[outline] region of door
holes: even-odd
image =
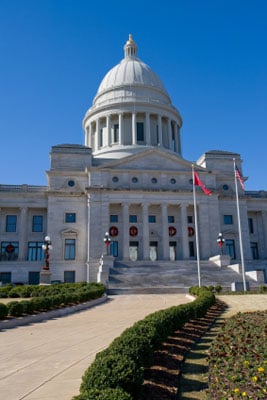
[[[130,242],[129,251],[129,257],[131,261],[135,261],[138,260],[139,250],[138,252],[139,243],[136,241],[132,241]]]
[[[176,259],[176,242],[171,241],[170,243],[169,241],[169,253],[170,259],[171,261],[175,261]]]
[[[159,244],[155,241],[151,241],[150,244],[149,250],[150,260],[152,261],[156,261],[158,259],[157,244]]]
[[[234,240],[230,239],[226,239],[225,244],[225,248],[226,254],[230,256],[231,259],[236,259],[235,248],[235,244]]]

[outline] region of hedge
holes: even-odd
[[[196,300],[191,303],[172,307],[151,314],[142,320],[137,322],[131,327],[125,330],[119,337],[114,340],[108,348],[97,354],[94,361],[85,372],[82,378],[82,383],[80,387],[80,397],[73,398],[79,400],[90,399],[89,394],[93,390],[98,391],[101,393],[109,389],[121,389],[126,392],[134,399],[139,399],[142,395],[142,387],[144,376],[144,369],[152,365],[154,352],[159,348],[163,341],[175,331],[183,326],[185,322],[193,318],[199,318],[204,316],[211,305],[215,303],[215,295],[209,291],[204,289]],[[100,400],[106,400],[105,393],[96,398]]]
[[[74,397],[75,400],[132,400],[132,397],[126,392],[119,388],[115,389],[109,388],[107,389],[101,389],[103,390],[95,389],[91,389],[86,393],[81,394],[78,396]]]
[[[0,318],[4,319],[7,315],[10,316],[17,317],[30,314],[41,311],[46,311],[57,308],[80,303],[99,298],[104,294],[105,288],[102,284],[92,283],[81,283],[77,284],[62,284],[46,286],[38,286],[30,287],[30,285],[26,285],[22,291],[23,286],[7,288],[6,292],[11,299],[15,293],[31,293],[31,296],[36,295],[28,300],[16,301],[10,301],[6,306],[0,303]]]

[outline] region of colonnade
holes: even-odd
[[[132,145],[141,144],[151,146],[159,146],[167,148],[181,155],[180,126],[178,121],[167,116],[148,112],[143,113],[133,112],[121,112],[119,113],[111,113],[105,116],[101,115],[87,122],[85,136],[85,145],[92,148],[94,152],[100,151],[102,147],[117,145],[123,145],[127,144]],[[137,122],[143,123],[144,131],[144,139],[141,141],[138,140],[137,129]],[[112,126],[112,121],[118,124],[118,135],[115,142],[112,136],[112,130],[114,130],[114,126]],[[129,115],[130,117],[130,127],[125,125],[127,119],[129,122]],[[105,141],[101,136],[103,133],[103,129],[105,129]],[[155,126],[152,126],[152,118]]]

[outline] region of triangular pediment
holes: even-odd
[[[156,171],[160,170],[169,171],[187,171],[191,170],[192,163],[171,152],[157,149],[148,149],[150,150],[145,150],[136,154],[128,156],[118,160],[113,160],[98,168],[104,169],[129,170]]]

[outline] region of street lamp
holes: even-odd
[[[45,270],[49,270],[49,251],[52,250],[52,246],[51,241],[49,236],[46,236],[43,243],[42,248],[44,250],[45,256],[45,264],[42,269]]]
[[[104,242],[106,246],[106,255],[109,255],[109,246],[111,242],[111,238],[109,237],[109,233],[107,232],[105,233]]]
[[[220,233],[218,235],[217,241],[218,245],[220,248],[221,255],[223,255],[223,245],[225,241],[224,237],[223,239],[223,235],[224,234]]]

